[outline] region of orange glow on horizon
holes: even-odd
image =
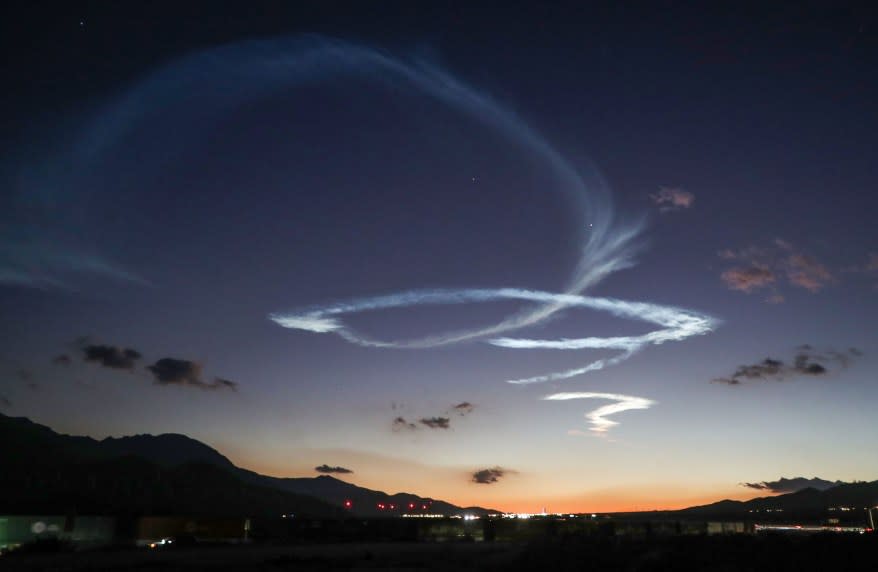
[[[653,482],[642,482],[649,477],[642,476],[640,481],[615,484],[589,479],[587,484],[572,479],[526,471],[510,473],[494,484],[476,484],[472,482],[472,472],[462,468],[424,464],[409,459],[386,456],[369,452],[340,449],[297,449],[288,456],[298,459],[296,463],[276,462],[276,457],[268,455],[251,456],[253,451],[241,450],[242,455],[232,458],[235,464],[263,474],[278,477],[317,477],[314,466],[327,461],[339,462],[354,469],[355,473],[331,476],[345,482],[376,491],[382,491],[390,495],[402,492],[445,501],[460,507],[478,506],[505,512],[540,513],[545,508],[548,513],[597,513],[675,510],[714,503],[726,499],[743,501],[772,495],[766,491],[747,489],[736,484],[705,482],[668,483],[657,479]]]
[[[753,491],[741,490],[737,487],[704,486],[699,489],[666,485],[631,487],[606,490],[586,490],[576,495],[561,495],[543,494],[538,486],[529,490],[528,498],[524,498],[521,490],[510,490],[509,483],[499,483],[495,485],[474,485],[466,481],[449,483],[445,478],[401,478],[398,473],[394,478],[385,479],[356,474],[331,476],[355,485],[392,494],[403,492],[442,500],[461,507],[480,506],[505,512],[538,513],[545,507],[548,513],[598,513],[676,510],[713,503],[726,499],[744,501],[763,496],[770,496],[764,491]],[[255,465],[250,469],[263,474],[280,477],[316,477],[315,473],[305,470],[291,471],[270,465]],[[555,488],[550,485],[545,488],[549,491]]]

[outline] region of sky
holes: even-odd
[[[512,511],[597,511],[674,508],[788,491],[792,479],[848,481],[877,479],[875,405],[878,401],[878,243],[875,138],[878,133],[877,21],[857,4],[646,6],[633,3],[469,4],[309,2],[268,4],[11,3],[3,7],[4,77],[0,170],[0,413],[30,418],[61,432],[102,437],[181,432],[215,447],[239,466],[276,476],[334,475],[357,485]]]

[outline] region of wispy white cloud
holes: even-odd
[[[586,392],[567,392],[548,395],[541,399],[546,400],[560,401],[578,399],[597,399],[610,400],[616,402],[599,407],[585,414],[585,418],[591,423],[591,431],[601,435],[606,433],[612,427],[618,425],[617,421],[608,419],[609,416],[631,410],[648,409],[657,402],[646,398],[612,393]]]
[[[45,239],[0,237],[0,285],[17,286],[43,290],[58,289],[62,290],[71,289],[76,277],[91,275],[111,279],[117,281],[133,283],[143,286],[150,284],[141,277],[98,255],[84,250],[78,250],[69,244],[62,244]]]

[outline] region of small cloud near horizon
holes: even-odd
[[[447,417],[430,417],[428,418],[423,418],[419,420],[419,423],[431,429],[450,429],[450,419]]]
[[[394,432],[405,431],[413,431],[417,430],[417,426],[413,423],[407,421],[404,417],[398,416],[393,420],[392,425],[392,429]]]
[[[165,386],[173,385],[194,387],[205,390],[215,390],[226,389],[237,392],[237,383],[226,379],[216,377],[210,382],[205,382],[202,378],[202,364],[189,360],[173,358],[161,358],[152,365],[146,367],[154,376],[155,384]]]
[[[452,411],[460,416],[465,416],[471,413],[475,409],[475,405],[469,402],[465,401],[452,406]]]
[[[351,474],[355,471],[344,467],[338,466],[332,466],[325,464],[313,468],[315,471],[322,474]]]
[[[52,364],[56,365],[67,366],[71,364],[72,360],[69,355],[65,354],[61,354],[56,356],[52,360]]]
[[[493,484],[498,482],[503,477],[512,471],[496,466],[495,467],[487,468],[474,471],[471,476],[471,482],[478,484]]]
[[[395,417],[392,423],[392,429],[394,432],[409,431],[415,431],[419,429],[418,424],[430,429],[445,430],[450,429],[451,423],[451,416],[456,415],[460,417],[464,417],[470,414],[475,409],[475,405],[468,401],[464,401],[451,406],[442,416],[432,416],[420,418],[417,423],[411,422],[401,416]],[[392,408],[396,409],[397,404],[393,401]]]

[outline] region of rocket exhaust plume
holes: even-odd
[[[642,220],[620,220],[614,212],[608,186],[594,168],[578,169],[530,125],[491,98],[428,61],[395,57],[378,49],[316,36],[297,36],[237,43],[198,52],[172,62],[153,73],[93,116],[75,139],[75,144],[55,161],[55,169],[36,171],[66,173],[64,181],[39,180],[33,188],[89,188],[89,169],[121,143],[134,129],[147,125],[158,115],[188,121],[210,122],[250,101],[328,78],[355,78],[414,93],[438,102],[484,126],[539,162],[551,176],[550,191],[564,194],[578,220],[576,241],[580,246],[579,258],[566,283],[556,293],[514,288],[409,291],[271,314],[269,318],[282,327],[317,333],[333,333],[351,343],[375,348],[427,348],[472,341],[515,350],[619,350],[614,357],[592,360],[578,368],[507,381],[513,384],[528,384],[569,379],[621,363],[648,346],[708,333],[718,325],[717,320],[697,312],[668,306],[588,296],[583,294],[614,272],[633,266],[644,224]],[[406,340],[380,340],[355,331],[342,320],[346,314],[431,304],[470,304],[500,300],[520,300],[528,306],[489,325]],[[574,309],[601,310],[621,318],[645,321],[659,328],[638,336],[586,337],[571,339],[531,339],[510,336],[514,331],[543,322],[560,311]],[[605,398],[619,401],[590,413],[592,423],[605,429],[614,424],[604,416],[653,403],[642,398],[597,393],[579,394],[581,398]],[[1,254],[12,247],[0,237],[0,277],[14,274],[18,280],[56,280],[53,266],[35,263],[27,265],[28,275]],[[107,266],[76,264],[77,271],[107,272]],[[181,131],[162,152],[172,153],[185,137]],[[65,260],[79,260],[72,251],[59,256]]]

